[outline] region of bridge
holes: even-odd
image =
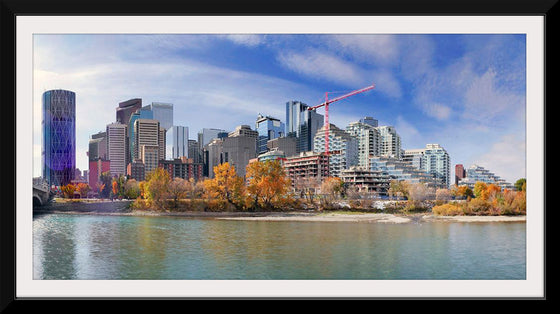
[[[46,205],[51,199],[52,195],[48,184],[44,179],[39,177],[40,178],[33,178],[33,207]]]

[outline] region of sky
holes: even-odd
[[[401,139],[403,149],[417,149],[435,143],[444,147],[451,157],[450,177],[453,183],[455,164],[462,164],[467,168],[474,164],[480,165],[510,182],[525,177],[526,105],[526,35],[506,34],[357,34],[227,34],[211,35],[201,34],[179,35],[155,34],[143,35],[69,34],[43,35],[33,36],[33,100],[34,176],[41,176],[41,95],[49,89],[66,89],[76,93],[76,151],[77,167],[82,170],[88,169],[87,149],[91,135],[105,130],[106,125],[115,121],[117,103],[133,98],[141,98],[144,105],[154,102],[174,103],[174,125],[189,126],[189,137],[196,140],[201,128],[218,128],[230,131],[240,124],[250,125],[254,130],[257,114],[270,115],[285,121],[285,105],[287,101],[298,100],[312,106],[323,102],[327,91],[330,98],[374,84],[376,88],[329,105],[329,121],[341,129],[365,116],[375,117],[381,125],[394,126]],[[324,114],[324,108],[319,108],[317,113]]]

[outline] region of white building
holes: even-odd
[[[357,122],[353,122],[349,124],[346,128],[346,132],[356,137],[358,141],[358,166],[364,169],[369,169],[369,156],[379,156],[379,146],[380,138],[379,131],[375,127],[372,118],[367,117]],[[366,123],[361,121],[366,120]]]
[[[112,176],[125,175],[126,173],[126,159],[128,151],[127,134],[127,127],[125,124],[117,123],[113,123],[106,126],[107,142],[107,156],[110,161],[110,171]]]
[[[340,170],[349,169],[349,167],[358,165],[358,139],[345,131],[340,129],[333,124],[330,124],[328,140],[329,138],[329,175],[339,177],[342,171]],[[314,138],[314,153],[326,152],[325,145],[325,126],[322,126],[317,132]]]
[[[416,169],[421,170],[433,176],[437,183],[439,188],[449,188],[450,181],[450,158],[446,150],[440,144],[427,144],[425,148],[421,149],[413,149],[403,150],[402,159],[407,162],[411,163]]]
[[[458,183],[459,186],[467,186],[472,189],[473,189],[476,182],[482,182],[488,184],[494,184],[499,186],[503,189],[514,189],[514,187],[511,183],[507,182],[503,179],[486,169],[475,164],[466,170],[466,177],[460,180]]]
[[[380,138],[379,147],[379,156],[392,157],[397,158],[401,158],[401,137],[397,134],[396,129],[392,126],[380,126],[375,128],[379,131],[379,140]]]

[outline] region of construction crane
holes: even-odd
[[[325,106],[325,117],[324,121],[325,125],[325,152],[328,156],[330,154],[329,149],[329,129],[330,129],[328,108],[330,104],[335,102],[349,97],[358,94],[375,88],[375,84],[371,85],[358,90],[353,91],[344,95],[334,98],[330,100],[328,98],[328,92],[325,93],[325,102],[315,106],[307,108],[310,110],[314,110],[321,107]]]

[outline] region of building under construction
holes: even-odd
[[[306,184],[312,181],[320,185],[323,179],[329,177],[329,158],[327,154],[323,153],[315,153],[310,151],[308,152],[302,152],[298,155],[288,157],[284,160],[283,167],[287,175],[291,180],[293,189],[297,189],[300,184]]]

